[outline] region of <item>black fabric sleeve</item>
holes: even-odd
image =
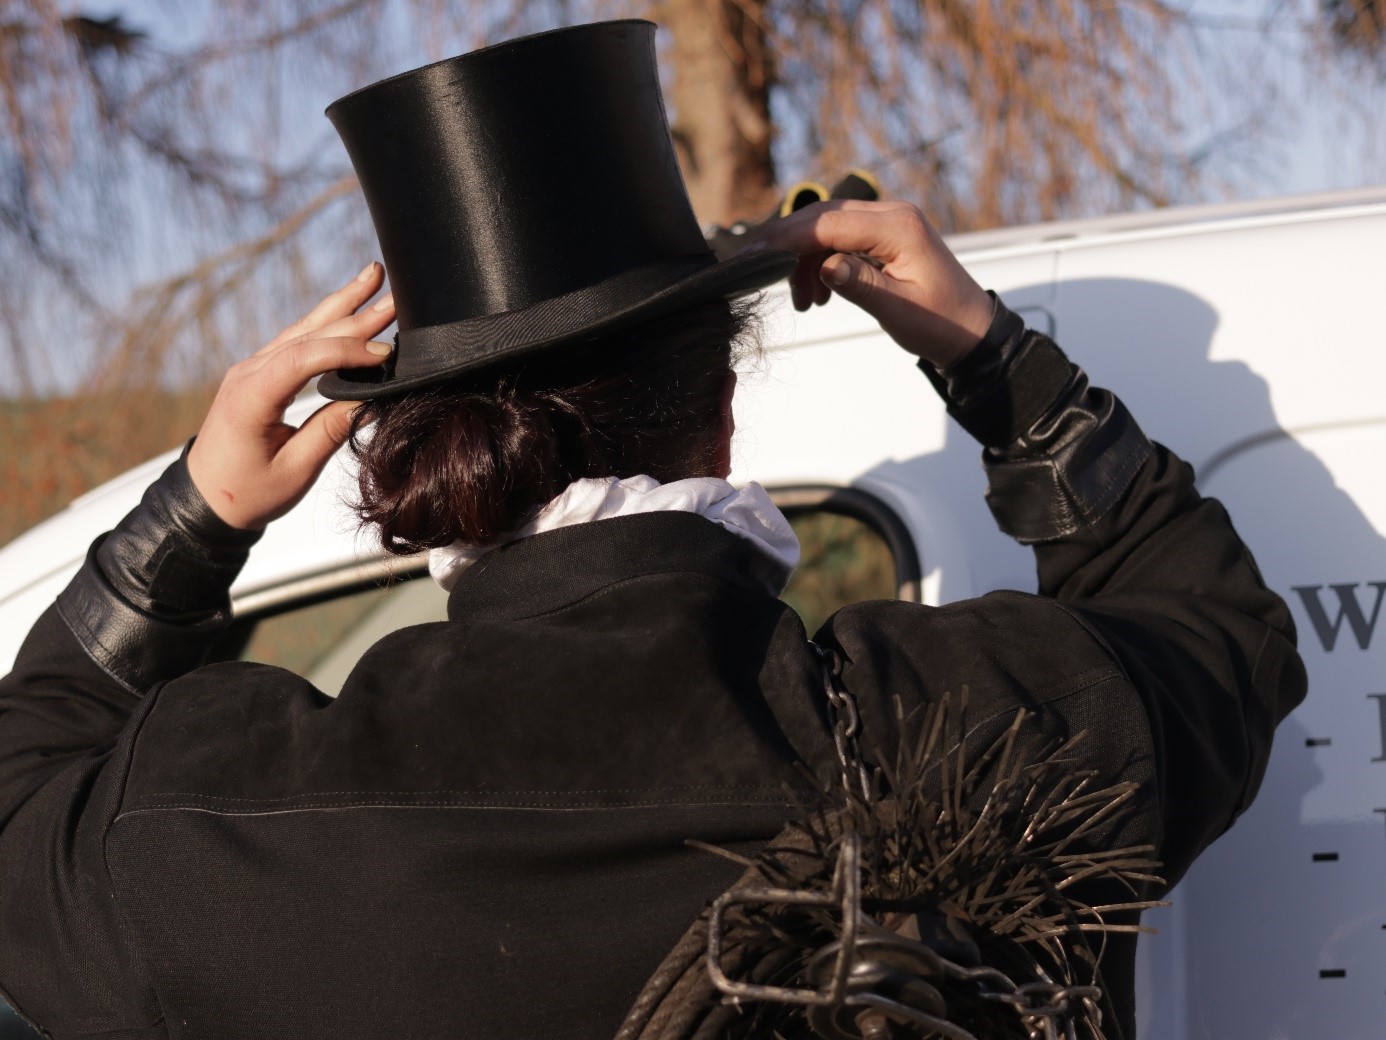
[[[133,1038],[155,1028],[160,1016],[141,980],[141,969],[125,942],[105,866],[104,833],[120,802],[127,739],[144,696],[157,684],[199,665],[212,638],[230,619],[228,591],[259,532],[233,530],[218,519],[193,486],[181,457],[147,490],[139,506],[94,544],[81,570],[29,633],[9,674],[0,680],[0,990],[19,1012],[59,1037],[116,1029]]]
[[[1265,768],[1275,727],[1304,696],[1306,681],[1290,613],[1282,599],[1269,590],[1221,504],[1197,494],[1192,467],[1146,437],[1116,396],[1090,385],[1050,339],[1029,329],[999,302],[992,327],[977,349],[948,371],[925,370],[948,403],[950,413],[983,444],[990,507],[1002,530],[1035,547],[1039,592],[1069,614],[1116,661],[1139,695],[1149,721],[1163,832],[1160,853],[1171,881],[1250,804]]]
[[[1094,387],[1050,339],[1026,327],[997,300],[990,330],[973,352],[943,372],[921,365],[958,423],[981,443],[989,505],[1001,529],[1035,549],[1039,595],[1004,590],[935,608],[899,602],[855,603],[830,618],[814,639],[841,654],[844,687],[855,694],[868,744],[875,733],[886,762],[901,723],[929,703],[966,701],[962,757],[977,762],[1022,709],[1027,713],[1023,738],[1036,751],[1082,735],[1067,762],[1099,786],[1130,783],[1133,794],[1121,809],[1084,833],[1082,851],[1150,848],[1165,885],[1138,886],[1134,899],[1157,899],[1250,802],[1264,773],[1276,724],[1304,697],[1306,682],[1286,604],[1268,589],[1222,506],[1197,494],[1192,468],[1146,436],[1113,394]],[[1111,1014],[1102,1023],[1113,1038],[1134,1035],[1135,935],[1103,936],[1099,978]],[[1120,884],[1100,880],[1075,884],[1070,893],[1092,905],[1127,902],[1134,895]],[[1113,915],[1121,924],[1137,924],[1135,913]],[[980,801],[989,788],[984,778],[973,794]]]

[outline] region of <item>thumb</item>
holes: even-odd
[[[887,294],[883,289],[884,275],[870,264],[858,257],[839,253],[831,256],[822,263],[820,276],[826,285],[843,298],[861,307],[879,320],[883,316],[878,312]]]
[[[283,446],[276,461],[278,467],[292,483],[302,483],[304,491],[316,478],[336,451],[347,439],[350,433],[353,415],[361,403],[353,401],[334,401],[319,408]]]

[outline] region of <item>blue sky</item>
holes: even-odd
[[[1316,18],[1315,0],[1202,0],[1188,5],[1195,16],[1209,25],[1203,32],[1211,53],[1231,51],[1239,57],[1235,64],[1259,74],[1279,88],[1265,131],[1266,161],[1250,182],[1246,194],[1258,196],[1352,188],[1386,183],[1386,116],[1386,91],[1380,78],[1353,74],[1340,63],[1328,70],[1314,59],[1311,34],[1304,28]],[[1279,13],[1279,28],[1263,36],[1254,26],[1259,20]]]

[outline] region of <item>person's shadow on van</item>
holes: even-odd
[[[1322,616],[1315,626],[1295,585],[1386,579],[1386,541],[1315,453],[1280,427],[1266,381],[1244,362],[1209,357],[1219,315],[1206,301],[1180,288],[1155,282],[1115,278],[1062,281],[1005,293],[1034,328],[1049,322],[1055,339],[1097,384],[1117,392],[1149,435],[1195,465],[1201,491],[1223,500],[1274,590],[1289,600],[1310,669],[1310,699],[1281,729],[1259,798],[1235,828],[1208,851],[1173,895],[1177,908],[1149,913],[1147,922],[1172,934],[1142,941],[1140,1035],[1151,1040],[1249,1040],[1316,1035],[1355,1040],[1376,1035],[1379,1019],[1351,998],[1336,965],[1359,951],[1376,965],[1381,953],[1361,948],[1364,941],[1386,942],[1380,885],[1356,853],[1381,843],[1382,820],[1368,811],[1331,818],[1321,807],[1340,798],[1322,767],[1332,761],[1322,728],[1343,728],[1375,729],[1357,690],[1323,688],[1341,682],[1340,671],[1322,646]],[[985,485],[978,446],[955,425],[950,425],[942,451],[877,467],[868,475],[927,489],[946,489],[947,512],[938,530],[966,532],[970,568],[943,565],[937,594],[945,601],[998,588],[1035,588],[1033,557],[998,533],[978,548],[976,533],[996,531],[981,497]],[[1171,1022],[1161,997],[1181,993],[1186,1001],[1188,1021]],[[1335,657],[1359,652],[1349,623],[1341,622]],[[1305,379],[1343,379],[1346,374],[1319,370],[1306,361]],[[1337,616],[1338,603],[1324,587],[1321,602],[1330,622]],[[1380,639],[1386,644],[1386,610],[1383,606]],[[921,546],[928,571],[932,547]]]

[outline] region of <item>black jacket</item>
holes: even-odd
[[[107,1038],[610,1037],[644,979],[703,906],[740,872],[684,839],[750,849],[780,830],[800,759],[827,762],[821,686],[798,616],[747,578],[746,544],[694,514],[646,514],[561,529],[494,550],[462,576],[449,599],[449,621],[400,630],[370,649],[335,702],[287,671],[245,663],[192,667],[227,615],[226,591],[254,537],[222,526],[193,490],[180,462],[161,478],[37,624],[0,689],[0,986],[18,1010],[57,1036]],[[870,732],[888,742],[898,694],[907,708],[969,686],[975,742],[985,745],[1021,704],[1035,709],[1032,727],[1055,737],[1088,728],[1087,765],[1142,786],[1132,812],[1094,837],[1097,844],[1154,842],[1171,884],[1253,797],[1276,724],[1304,695],[1304,677],[1285,605],[1266,588],[1219,504],[1196,495],[1190,468],[1147,440],[1112,395],[1091,388],[1053,345],[1001,309],[984,345],[937,382],[955,416],[985,444],[992,507],[1003,528],[1036,545],[1040,594],[1002,593],[938,608],[889,601],[843,609],[815,637],[839,651]],[[1132,944],[1116,944],[1103,962],[1120,1021],[1130,1033]]]

